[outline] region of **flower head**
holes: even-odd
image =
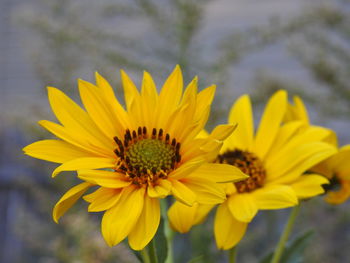
[[[325,187],[327,193],[324,200],[331,204],[341,204],[350,198],[350,145],[346,145],[339,148],[337,153],[313,167],[310,169],[314,172],[316,172],[325,176],[330,180],[330,184]],[[297,95],[294,99],[294,104],[288,104],[289,109],[287,113],[287,120],[293,121],[294,120],[299,120],[304,122],[308,129],[319,129],[328,130],[329,136],[325,137],[324,141],[328,142],[338,148],[337,137],[335,133],[327,128],[315,126],[310,124],[308,114],[305,106],[302,100]]]
[[[243,237],[247,227],[259,210],[281,209],[297,205],[299,199],[312,197],[324,192],[322,185],[328,183],[327,179],[316,174],[302,175],[306,170],[335,153],[335,149],[331,145],[321,141],[329,134],[323,130],[311,129],[304,129],[302,121],[297,121],[285,123],[283,122],[287,109],[287,92],[279,91],[272,96],[265,109],[256,133],[254,131],[254,124],[250,99],[247,95],[240,97],[232,107],[229,117],[229,123],[238,123],[237,130],[226,139],[217,158],[216,162],[237,167],[250,177],[240,182],[228,183],[224,185],[227,200],[218,206],[215,217],[214,230],[217,246],[221,249],[229,249],[236,245]],[[213,206],[186,208],[181,203],[175,203],[168,211],[173,228],[181,232],[187,232],[192,225],[199,223]],[[192,217],[192,221],[187,219]]]
[[[222,202],[226,197],[224,192],[217,182],[235,181],[247,178],[240,170],[229,165],[208,163],[208,158],[217,154],[222,145],[222,140],[231,134],[235,125],[223,125],[216,127],[208,138],[196,138],[197,134],[202,130],[207,120],[215,90],[214,85],[197,93],[197,78],[193,79],[184,92],[181,69],[177,66],[165,83],[159,94],[150,75],[145,71],[140,93],[129,77],[122,71],[122,81],[124,89],[126,109],[120,104],[108,82],[96,73],[96,85],[79,80],[79,91],[85,110],[81,108],[58,89],[48,88],[49,99],[52,109],[60,124],[44,120],[38,123],[60,139],[38,141],[24,148],[24,152],[33,157],[62,164],[53,171],[52,177],[63,171],[78,171],[78,178],[84,181],[67,191],[54,207],[53,217],[56,222],[80,197],[90,203],[88,210],[92,212],[105,211],[102,221],[102,233],[107,243],[112,246],[117,244],[127,237],[131,247],[136,250],[142,249],[153,238],[159,225],[160,215],[159,199],[171,195],[184,204],[191,206],[196,203],[213,204]],[[94,192],[84,195],[91,187]]]

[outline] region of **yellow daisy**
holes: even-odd
[[[344,202],[350,198],[350,145],[346,145],[338,149],[337,153],[329,158],[318,164],[310,170],[318,173],[323,175],[330,179],[330,184],[326,186],[326,190],[327,194],[325,198],[326,201],[331,204],[340,204]],[[305,106],[303,102],[299,96],[295,96],[293,100],[294,104],[289,104],[287,114],[287,120],[299,120],[303,121],[306,125],[310,127],[328,130],[330,135],[323,141],[327,141],[331,143],[337,148],[337,138],[335,133],[327,128],[319,127],[310,124],[308,114]]]
[[[215,90],[214,85],[197,93],[197,78],[194,78],[183,93],[183,82],[181,70],[178,65],[166,81],[159,94],[151,76],[145,71],[140,93],[129,77],[122,70],[121,74],[125,97],[126,111],[118,101],[111,87],[106,80],[96,73],[96,86],[80,79],[78,83],[80,95],[85,110],[81,108],[57,88],[48,87],[48,95],[51,107],[60,124],[44,120],[38,123],[60,139],[38,141],[24,148],[24,152],[33,157],[62,164],[53,171],[52,177],[63,171],[78,171],[78,176],[83,182],[75,186],[65,193],[55,206],[53,212],[53,218],[56,222],[90,187],[95,191],[83,197],[89,204],[88,211],[93,212],[105,211],[102,221],[102,233],[108,245],[114,246],[127,237],[131,247],[136,250],[142,249],[148,244],[155,234],[159,225],[160,213],[159,199],[172,194],[178,201],[190,206],[196,203],[213,204],[222,202],[226,198],[225,194],[216,182],[236,181],[247,177],[240,170],[228,165],[208,163],[207,159],[219,151],[223,140],[233,132],[234,125],[222,125],[215,128],[209,137],[200,139],[196,137],[206,124]]]
[[[345,145],[339,149],[338,153],[324,161],[312,169],[314,170],[330,179],[330,184],[326,186],[326,193],[325,199],[328,203],[336,205],[343,203],[349,199],[350,197],[350,145]]]
[[[297,205],[299,199],[311,197],[323,193],[322,185],[329,181],[325,178],[316,174],[301,176],[304,172],[317,163],[331,156],[335,151],[334,147],[322,141],[328,134],[326,130],[305,129],[301,130],[303,123],[298,121],[283,123],[287,108],[287,93],[279,90],[269,101],[263,114],[259,127],[254,136],[254,124],[250,99],[247,95],[240,97],[232,107],[229,117],[229,123],[238,123],[236,131],[226,139],[220,153],[217,157],[217,162],[238,167],[245,173],[249,175],[248,179],[238,182],[224,184],[227,200],[218,206],[216,213],[214,225],[214,232],[218,249],[229,249],[233,247],[242,239],[249,224],[259,210],[281,209]],[[186,207],[177,202],[168,211],[172,227],[176,230],[182,232],[188,231],[192,225],[200,223],[213,205]]]

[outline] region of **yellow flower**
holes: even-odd
[[[336,151],[329,143],[321,142],[329,133],[323,130],[311,129],[301,129],[304,123],[297,121],[283,123],[287,108],[287,93],[279,90],[269,101],[263,114],[259,127],[254,136],[254,124],[249,96],[245,95],[239,98],[232,108],[229,117],[229,123],[238,123],[236,131],[226,139],[220,153],[217,158],[217,162],[228,164],[238,167],[245,173],[249,175],[248,179],[238,182],[225,184],[225,190],[228,197],[226,201],[218,206],[216,213],[214,225],[214,232],[218,249],[230,249],[240,241],[244,235],[247,227],[259,210],[281,209],[297,205],[299,199],[312,197],[324,192],[322,185],[328,183],[327,179],[322,176],[311,174],[307,176],[301,176],[304,172],[317,163],[331,156]],[[187,232],[192,225],[200,223],[214,205],[198,206],[188,208],[177,202],[168,211],[172,227],[179,232]]]
[[[326,187],[326,192],[327,194],[325,198],[326,201],[331,204],[340,204],[346,201],[350,198],[350,145],[345,145],[339,149],[338,153],[324,161],[318,166],[314,168],[315,171],[318,167],[318,172],[327,176],[330,180],[330,185]]]
[[[105,211],[102,221],[102,233],[108,245],[114,246],[127,237],[131,247],[136,250],[143,249],[155,235],[160,219],[159,199],[172,194],[178,201],[190,206],[196,203],[213,204],[222,202],[226,198],[224,192],[217,182],[236,181],[247,177],[238,169],[233,169],[232,166],[208,163],[207,159],[221,149],[223,139],[230,135],[234,129],[234,125],[223,125],[216,127],[209,137],[200,139],[196,137],[206,124],[215,90],[214,85],[197,93],[197,78],[194,78],[183,94],[183,82],[181,69],[177,66],[165,83],[159,94],[150,75],[145,71],[140,93],[129,77],[122,70],[121,74],[125,97],[126,110],[121,106],[108,82],[96,73],[96,86],[79,79],[79,91],[85,110],[81,108],[58,89],[48,88],[49,101],[54,113],[61,124],[43,120],[38,123],[59,138],[59,140],[45,140],[36,142],[24,148],[24,152],[33,157],[62,164],[53,171],[52,177],[63,171],[78,171],[78,178],[84,181],[67,191],[54,207],[53,218],[56,222],[90,187],[95,191],[83,197],[89,204],[88,211],[93,212]]]
[[[325,198],[326,201],[331,204],[340,204],[344,202],[350,198],[350,145],[345,145],[339,149],[337,153],[329,158],[318,164],[310,170],[318,173],[323,175],[330,179],[330,185],[327,186],[326,189],[327,194]],[[337,139],[336,134],[332,131],[328,129],[322,127],[318,127],[310,124],[308,114],[305,106],[303,102],[299,97],[295,96],[294,99],[294,104],[289,104],[289,109],[287,113],[287,120],[299,120],[303,121],[306,125],[310,127],[328,130],[330,136],[326,137],[324,141],[332,143],[337,148]]]

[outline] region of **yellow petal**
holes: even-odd
[[[294,105],[290,104],[288,106],[288,110],[286,114],[285,119],[287,122],[290,121],[299,120],[303,122],[305,124],[309,124],[309,120],[307,110],[303,102],[299,96],[295,96],[293,97]]]
[[[196,137],[196,139],[207,139],[205,138],[209,137],[209,133],[205,130],[204,129],[200,131]]]
[[[294,96],[293,99],[297,115],[298,115],[298,119],[304,121],[305,123],[309,123],[309,119],[307,110],[303,102],[299,96]]]
[[[168,211],[168,216],[171,227],[176,231],[181,233],[185,233],[189,231],[192,226],[199,224],[203,221],[214,206],[215,205],[201,205],[196,203],[191,207],[183,204],[179,202],[175,202]]]
[[[94,184],[109,188],[120,188],[125,187],[131,184],[131,183],[124,175],[109,171],[99,170],[79,170],[78,173],[78,177],[83,180],[87,181]]]
[[[115,153],[112,151],[105,149],[100,148],[88,142],[86,138],[83,138],[77,134],[73,131],[68,129],[67,128],[55,123],[46,120],[42,120],[37,123],[43,127],[56,136],[69,143],[88,152],[91,152],[92,155],[105,156],[111,156]]]
[[[53,218],[56,223],[57,223],[61,216],[63,216],[69,208],[71,208],[84,193],[93,185],[89,183],[85,182],[84,182],[73,187],[63,195],[59,201],[56,204],[53,210]]]
[[[196,201],[201,204],[216,204],[221,203],[226,199],[226,195],[223,188],[219,185],[215,183],[214,182],[204,178],[198,178],[189,177],[182,180],[182,182],[190,189],[194,192],[196,196],[197,196]]]
[[[127,127],[130,127],[130,122],[128,118],[128,116],[126,112],[120,103],[117,99],[112,88],[108,82],[99,74],[96,72],[95,77],[96,75],[96,83],[97,85],[100,89],[107,107],[108,107],[111,113],[114,120],[115,128],[119,130],[119,134],[123,135],[125,134],[123,134]]]
[[[165,126],[168,133],[170,134],[178,140],[182,142],[187,138],[188,140],[188,136],[191,132],[198,124],[199,123],[193,123],[193,118],[194,110],[193,112],[194,107],[190,104],[186,104],[185,106],[179,107],[174,111],[172,115],[170,115],[166,122]],[[184,126],[188,126],[186,127],[184,129]]]
[[[278,159],[273,162],[266,162],[267,177],[266,182],[272,182],[286,183],[296,179],[300,175],[307,170],[311,168],[318,163],[326,159],[335,153],[336,149],[331,145],[326,143],[318,142],[312,142],[314,143],[304,144],[300,145],[293,149],[289,152],[285,156]]]
[[[176,179],[180,179],[185,177],[192,173],[195,170],[205,162],[205,161],[202,156],[199,157],[191,159],[193,160],[188,161],[183,164],[178,168],[173,171],[173,172],[169,174],[169,178]]]
[[[134,100],[136,99],[138,100],[140,95],[135,85],[128,75],[122,70],[121,71],[121,75],[122,83],[124,91],[125,101],[127,108],[128,112],[129,111]]]
[[[285,115],[287,104],[287,94],[285,90],[280,90],[273,95],[269,101],[264,111],[259,127],[257,131],[255,142],[255,147],[257,155],[262,159],[264,159],[264,157],[269,150],[277,134],[282,121]]]
[[[186,88],[182,98],[180,106],[182,106],[187,104],[193,102],[195,97],[196,97],[198,91],[197,87],[198,81],[198,77],[196,76],[188,85]]]
[[[156,87],[154,82],[151,76],[148,72],[144,72],[141,89],[142,103],[141,107],[142,109],[142,114],[146,127],[154,127],[155,123],[154,124],[155,118],[155,110],[157,106],[158,102],[158,95]]]
[[[284,146],[289,142],[294,139],[296,135],[299,131],[303,125],[303,123],[299,121],[291,121],[285,124],[280,128],[272,147],[271,148],[266,158],[267,160],[273,156],[279,153]]]
[[[232,134],[236,132],[237,124],[226,124],[224,125],[220,125],[216,126],[209,136],[210,137],[216,140],[222,141],[224,140]]]
[[[328,203],[333,204],[335,205],[340,204],[348,200],[350,196],[350,181],[341,181],[341,187],[339,191],[334,191],[336,192],[330,191],[328,192],[325,198],[325,199]]]
[[[196,107],[193,119],[198,123],[197,127],[193,129],[191,133],[188,135],[188,139],[183,142],[183,143],[187,143],[187,140],[190,139],[194,138],[204,127],[209,117],[211,104],[213,100],[216,88],[216,87],[217,86],[213,85],[198,93],[196,101]]]
[[[74,159],[70,161],[64,163],[55,169],[52,174],[52,177],[54,177],[58,174],[63,171],[72,171],[84,169],[91,169],[110,168],[114,168],[115,166],[116,160],[112,159],[104,158],[85,157],[87,158],[82,158]]]
[[[144,248],[153,238],[158,228],[160,220],[160,207],[159,200],[155,198],[151,198],[146,195],[143,209],[141,214],[136,224],[136,225],[130,233],[128,237],[128,241],[130,246],[133,250],[140,250]]]
[[[180,67],[176,66],[174,70],[165,82],[160,92],[159,99],[162,103],[159,103],[157,109],[157,123],[156,128],[161,128],[167,123],[168,119],[179,103],[182,95],[183,83],[182,73]]]
[[[28,155],[32,157],[52,162],[63,163],[69,161],[73,159],[85,157],[92,156],[92,154],[76,147],[66,142],[59,140],[43,140],[31,144],[22,149]]]
[[[170,180],[170,181],[172,184],[172,190],[171,188],[172,193],[177,200],[187,205],[192,206],[196,200],[197,197],[195,193],[184,184],[181,182],[177,180]]]
[[[101,187],[92,193],[83,197],[84,200],[90,203],[88,210],[90,212],[98,212],[107,210],[114,206],[117,203],[121,196],[122,189],[112,189]]]
[[[231,133],[235,131],[237,125],[231,124],[227,124],[223,125],[219,125],[215,127],[213,131],[209,134],[205,130],[201,130],[196,136],[195,140],[191,139],[190,141],[185,140],[183,144],[184,152],[184,157],[196,156],[201,152],[211,152],[215,154],[215,159],[218,152],[216,149],[216,147],[219,151],[222,145],[222,141],[226,139]]]
[[[197,139],[186,140],[186,141],[182,143],[181,148],[182,153],[181,155],[183,160],[188,161],[186,160],[191,160],[195,158],[199,158],[199,156],[201,156],[207,153],[207,151],[205,150],[213,151],[213,146],[211,149],[210,146],[217,145],[219,144],[221,148],[222,143],[218,141],[212,140],[205,138],[195,138]],[[206,159],[203,156],[202,159]]]
[[[230,210],[233,216],[239,221],[249,223],[254,217],[258,211],[258,208],[255,201],[254,196],[249,193],[245,193],[241,194],[235,194],[230,197],[227,202]]]
[[[185,205],[180,202],[175,202],[170,208],[168,211],[168,216],[171,227],[176,231],[181,233],[185,233],[189,231],[194,224],[194,218],[198,207],[198,203],[193,204],[193,206],[189,206]]]
[[[146,99],[153,107],[156,105],[158,97],[158,93],[156,87],[156,86],[152,77],[149,73],[145,71],[144,73],[141,91],[141,94],[145,100]]]
[[[258,209],[268,209],[266,210],[280,209],[294,206],[298,204],[298,200],[296,195],[294,191],[291,187],[284,185],[265,185],[264,187],[254,191],[253,193]]]
[[[120,131],[115,123],[115,119],[113,118],[113,114],[107,106],[106,102],[102,96],[100,89],[88,82],[79,79],[78,84],[80,96],[84,106],[88,113],[91,118],[106,136],[112,138],[117,135],[121,136]]]
[[[149,185],[147,189],[147,193],[149,197],[154,198],[165,198],[170,193],[172,185],[168,180],[159,179],[155,185]]]
[[[297,148],[298,147],[303,147],[303,145],[315,142],[317,142],[317,143],[322,141],[329,136],[330,132],[329,130],[323,128],[313,127],[308,127],[307,129],[302,132],[300,132],[291,137],[290,139],[285,141],[285,143],[275,150],[275,154],[273,155],[271,154],[266,160],[271,163],[277,163],[278,159],[282,159]]]
[[[192,128],[192,131],[188,133],[188,137],[182,142],[186,143],[190,140],[194,140],[192,139],[195,138],[201,130],[203,130],[206,124],[210,114],[210,106],[208,106],[201,112],[197,114],[197,110],[193,118],[195,120],[196,126]],[[196,106],[198,104],[198,100],[197,99],[197,103]]]
[[[209,213],[215,206],[216,205],[199,204],[198,203],[198,207],[197,207],[194,219],[194,225],[201,224],[206,218]]]
[[[197,103],[196,107],[197,107],[195,116],[200,116],[202,112],[203,112],[211,105],[214,98],[215,90],[216,92],[216,86],[214,85],[212,85],[198,93],[197,99]]]
[[[114,147],[113,138],[109,138],[105,136],[92,120],[87,113],[83,110],[74,102],[62,92],[56,88],[48,87],[48,95],[51,107],[58,120],[62,123],[63,126],[67,128],[76,132],[79,136],[84,137],[93,144],[101,148],[106,149],[113,151]]]
[[[226,164],[209,163],[205,163],[193,172],[190,175],[191,178],[203,178],[211,181],[220,183],[231,182],[235,182],[243,180],[249,177],[245,174],[238,168],[234,166]]]
[[[218,248],[226,250],[231,248],[237,245],[238,243],[243,237],[246,231],[248,224],[237,220],[233,217],[228,207],[227,202],[225,202],[218,207],[215,217],[214,226],[214,231],[216,242]]]
[[[308,198],[324,193],[324,188],[321,186],[329,183],[328,179],[322,176],[314,174],[306,174],[308,175],[301,176],[298,180],[291,184],[292,189],[294,190],[296,194],[299,199],[303,199]]]
[[[332,169],[330,159],[332,159],[333,156],[336,156],[336,154],[331,157],[317,164],[310,169],[310,173],[311,172],[322,175],[330,179],[332,178],[334,174],[334,170]]]
[[[247,150],[252,148],[253,143],[254,129],[252,109],[250,99],[248,95],[243,95],[237,100],[231,109],[229,116],[228,122],[232,124],[237,124],[237,128],[227,140],[224,145],[225,148],[230,148],[231,145],[231,150],[234,148],[238,148],[243,150]]]
[[[124,188],[122,192],[119,200],[116,205],[105,212],[103,217],[101,226],[102,234],[104,238],[109,246],[114,246],[121,242],[131,232],[134,227],[138,227],[136,224],[142,211],[144,204],[144,198],[145,188],[137,188],[130,186],[131,187]]]
[[[340,148],[338,153],[331,157],[329,161],[332,171],[337,174],[337,177],[344,180],[349,180],[350,178],[350,161],[349,163],[350,157],[350,145],[346,145]]]

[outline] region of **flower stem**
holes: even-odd
[[[158,263],[158,259],[156,251],[155,243],[154,238],[142,251],[141,249],[141,254],[143,262],[144,263]]]
[[[167,209],[168,209],[167,205],[167,201],[166,199],[162,199],[161,202],[161,208],[162,216],[164,224],[164,234],[167,241],[167,257],[165,263],[173,263],[173,244],[174,233],[170,227],[169,222],[167,215]]]
[[[300,209],[300,205],[296,205],[298,206],[293,207],[291,212],[287,223],[284,229],[276,248],[272,258],[271,263],[276,263],[280,262],[285,246],[294,224],[297,216]]]
[[[150,262],[153,263],[158,263],[158,259],[156,249],[154,238],[149,244],[148,246],[149,250]]]
[[[236,261],[237,252],[237,248],[236,246],[232,248],[229,250],[229,263],[235,263]]]
[[[143,263],[151,263],[148,251],[148,247],[145,247],[145,248],[141,250],[141,254],[143,261]]]

